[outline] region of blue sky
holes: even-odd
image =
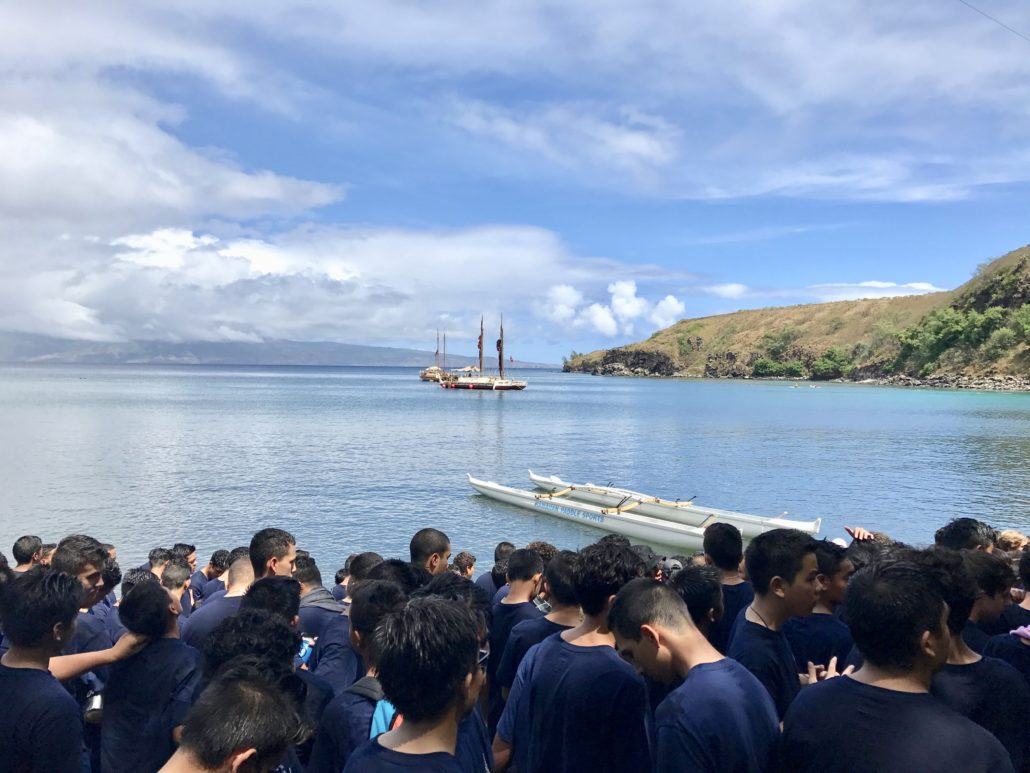
[[[453,349],[469,349],[481,312],[492,325],[502,311],[516,357],[555,362],[565,353],[636,340],[677,319],[755,307],[928,291],[960,285],[981,262],[1024,244],[1030,173],[1030,44],[956,2],[644,2],[390,2],[362,3],[114,3],[90,9],[21,4],[0,9],[0,142],[0,226],[8,248],[0,260],[0,329],[89,339],[244,340],[283,338],[427,347],[439,326],[450,331]],[[1030,30],[1030,8],[1015,2],[984,0],[982,8],[1017,29]]]

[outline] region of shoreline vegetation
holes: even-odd
[[[601,375],[741,379],[779,379],[848,382],[885,385],[1002,391],[1030,391],[1030,247],[1024,247],[981,266],[971,280],[951,292],[759,309],[681,321],[656,333],[645,341],[586,354],[573,352],[563,363],[563,370]]]

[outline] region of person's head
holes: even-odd
[[[948,548],[935,547],[913,553],[915,558],[936,580],[948,610],[947,625],[952,636],[960,635],[968,620],[978,595],[978,588],[964,561],[962,553]]]
[[[348,595],[353,595],[353,591],[357,588],[359,583],[369,579],[371,571],[385,560],[377,553],[369,551],[352,556],[349,560],[346,568],[348,579],[347,583]]]
[[[40,649],[52,655],[57,655],[72,636],[78,612],[83,603],[85,592],[82,584],[75,576],[42,567],[38,567],[16,575],[0,587],[0,616],[5,634],[14,647]]]
[[[111,543],[102,543],[102,546],[107,553],[110,560],[115,562],[117,559],[117,549],[115,545]]]
[[[177,596],[155,581],[148,581],[135,585],[122,599],[118,608],[119,619],[126,629],[133,633],[152,638],[159,638],[177,630],[177,620],[181,612],[181,604]]]
[[[563,607],[574,607],[578,606],[575,590],[574,575],[577,555],[574,551],[563,550],[553,557],[547,564],[544,570],[541,594],[554,608]]]
[[[210,579],[215,579],[221,577],[228,569],[230,552],[224,549],[218,549],[212,554],[208,565],[208,575]]]
[[[1011,587],[1015,584],[1016,578],[1015,572],[1006,560],[982,551],[966,551],[963,555],[964,562],[978,588],[979,592],[970,617],[977,622],[991,623],[999,617],[1007,604]]]
[[[846,555],[852,563],[855,572],[881,559],[892,550],[892,545],[872,539],[853,540],[846,549]]]
[[[1022,532],[1012,529],[1000,531],[997,536],[997,547],[1002,550],[1007,551],[1023,551],[1030,543],[1030,539]]]
[[[245,593],[241,602],[240,609],[259,609],[278,615],[291,625],[296,625],[299,613],[301,590],[301,584],[294,578],[273,575],[256,580]]]
[[[494,562],[497,563],[507,560],[508,556],[516,549],[513,543],[506,541],[502,541],[497,544],[494,551]]]
[[[54,553],[51,564],[55,570],[72,576],[78,579],[86,593],[83,600],[84,608],[93,606],[101,600],[106,593],[102,573],[108,559],[107,553],[99,541],[86,535],[72,535],[62,539]]]
[[[368,580],[387,580],[395,583],[401,587],[405,594],[410,596],[416,589],[432,578],[424,568],[420,572],[413,564],[396,559],[387,559],[373,566],[366,575]]]
[[[370,580],[364,582],[354,591],[349,615],[350,621],[350,640],[354,649],[362,655],[366,665],[376,665],[376,653],[372,645],[374,640],[373,634],[385,616],[402,609],[408,598],[399,585],[390,581],[382,580]]]
[[[255,658],[267,664],[270,677],[276,681],[293,671],[293,658],[299,650],[301,642],[301,634],[280,615],[261,609],[241,607],[240,612],[221,621],[208,636],[203,645],[204,673],[209,678],[214,678],[226,665],[243,658]]]
[[[1018,564],[1018,577],[1024,589],[1030,592],[1030,550],[1023,550],[1019,557]]]
[[[12,579],[16,574],[10,566],[6,556],[0,551],[0,587],[4,583]]]
[[[606,614],[612,599],[622,586],[634,578],[640,576],[642,568],[639,557],[630,549],[629,545],[613,540],[603,540],[583,548],[578,554],[574,564],[573,581],[576,598],[584,614],[595,617]]]
[[[53,554],[57,547],[57,543],[43,543],[40,562],[42,565],[49,566],[51,563]]]
[[[715,522],[705,528],[703,535],[703,544],[704,554],[707,562],[723,571],[729,572],[738,570],[743,554],[743,541],[741,533],[737,527],[728,523]]]
[[[302,742],[307,734],[307,729],[295,705],[276,684],[270,683],[260,667],[251,662],[228,668],[206,688],[186,715],[178,752],[197,770],[215,773],[265,773],[277,767],[288,748]]]
[[[678,592],[670,587],[648,578],[637,578],[625,585],[617,594],[608,617],[609,626],[615,638],[617,650],[622,658],[631,664],[641,673],[659,682],[670,683],[677,679],[671,641],[696,628],[692,621],[689,610]]]
[[[468,713],[476,702],[484,676],[478,664],[479,644],[478,620],[469,607],[446,599],[429,596],[412,599],[398,612],[386,616],[375,630],[374,645],[378,659],[378,677],[385,695],[408,723],[441,719],[451,711],[457,719]]]
[[[26,567],[39,563],[42,557],[43,545],[41,538],[31,535],[27,535],[21,537],[16,540],[12,548],[12,555],[17,566],[20,567]]]
[[[509,557],[507,567],[507,579],[509,584],[524,583],[531,586],[531,596],[538,591],[544,567],[543,559],[534,551],[529,549],[520,549],[513,552]]]
[[[997,535],[994,529],[987,524],[974,518],[960,517],[952,520],[936,531],[935,536],[935,544],[939,546],[959,550],[981,550],[989,552],[993,550]]]
[[[854,566],[848,556],[845,548],[829,540],[821,540],[816,542],[815,552],[818,569],[818,579],[820,587],[818,597],[821,602],[829,607],[834,608],[843,603],[844,594],[849,580],[854,571]]]
[[[104,584],[104,591],[108,594],[114,592],[122,581],[123,577],[119,564],[113,560],[109,560],[102,571],[102,576]]]
[[[160,577],[163,572],[165,566],[172,556],[171,551],[164,548],[158,547],[152,549],[148,555],[149,568],[152,572]]]
[[[540,557],[546,566],[555,555],[559,552],[557,547],[552,544],[545,541],[536,540],[526,544],[526,549],[536,552]]]
[[[137,567],[127,571],[121,581],[121,595],[123,599],[136,585],[150,581],[160,584],[160,579],[148,569]]]
[[[815,540],[809,535],[798,530],[779,528],[762,533],[753,538],[744,554],[747,574],[757,596],[773,600],[782,607],[788,616],[804,616],[810,614],[815,604],[819,587],[817,562],[815,554]]]
[[[254,581],[254,572],[250,558],[249,547],[238,547],[229,552],[229,567],[226,576],[227,580],[225,584],[227,589],[238,591],[249,586]]]
[[[641,544],[631,545],[631,549],[636,553],[642,563],[644,576],[649,577],[655,577],[659,568],[661,557],[649,546]]]
[[[410,560],[413,565],[426,569],[430,574],[438,574],[446,572],[451,552],[450,541],[446,534],[434,528],[425,528],[418,531],[412,538],[409,545]]]
[[[346,584],[349,578],[349,572],[347,568],[340,568],[335,572],[334,579],[334,583],[337,585],[342,585]]]
[[[173,556],[165,565],[161,577],[161,584],[171,592],[181,594],[182,590],[189,586],[188,585],[192,571],[190,566],[185,559],[180,556]]]
[[[191,573],[196,570],[196,563],[197,559],[195,546],[187,543],[176,543],[171,550],[172,556],[184,559],[190,567]]]
[[[321,574],[314,559],[309,556],[305,557],[298,557],[295,562],[293,578],[299,582],[304,593],[317,588],[322,587],[322,579]]]
[[[466,551],[462,551],[453,558],[453,568],[459,574],[464,577],[471,577],[473,573],[476,561],[476,557],[472,554]]]
[[[722,618],[724,609],[722,592],[721,573],[717,567],[710,565],[704,566],[688,566],[675,573],[670,579],[667,584],[685,603],[694,623],[703,633],[707,633],[713,623]]]
[[[453,572],[435,576],[426,584],[415,591],[411,598],[429,596],[439,597],[463,604],[469,607],[476,616],[479,623],[480,637],[481,643],[486,641],[492,620],[492,598],[488,591],[466,578],[457,576]]]
[[[286,576],[292,576],[296,554],[296,540],[289,532],[275,528],[266,528],[257,532],[252,538],[249,548],[249,554],[256,580],[270,575]]]

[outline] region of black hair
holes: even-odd
[[[919,655],[921,637],[925,631],[940,632],[944,601],[940,585],[934,575],[910,557],[898,555],[875,562],[853,575],[845,592],[845,620],[859,649],[867,661],[882,668],[899,671],[910,671]]]
[[[192,554],[196,553],[196,546],[186,543],[176,543],[171,549],[172,556],[178,556],[187,559]]]
[[[204,672],[208,679],[212,678],[227,664],[246,656],[257,658],[268,666],[270,677],[278,679],[292,672],[294,658],[301,644],[301,635],[280,616],[262,609],[246,609],[241,607],[240,612],[221,621],[208,636],[203,645]]]
[[[633,551],[640,559],[643,565],[645,574],[650,575],[656,570],[661,559],[657,554],[650,546],[641,544],[635,544],[630,546]]]
[[[114,591],[122,581],[123,576],[118,562],[109,559],[102,570],[101,573],[105,590],[109,593]]]
[[[634,641],[641,640],[641,626],[658,623],[681,628],[685,618],[689,616],[689,611],[679,594],[671,588],[649,578],[637,578],[629,582],[619,590],[608,616],[608,627],[622,638]]]
[[[228,557],[228,566],[230,567],[239,560],[246,559],[249,561],[250,555],[250,550],[248,546],[238,546],[231,550]]]
[[[268,576],[255,581],[246,592],[241,601],[240,609],[260,609],[281,616],[286,622],[292,622],[299,612],[300,596],[301,587],[299,582],[291,577],[277,576]]]
[[[846,550],[846,556],[852,563],[855,568],[856,572],[870,564],[881,559],[892,550],[892,546],[877,540],[868,539],[864,540],[853,540]]]
[[[257,532],[252,538],[249,548],[249,555],[256,579],[263,577],[267,570],[267,562],[272,559],[285,557],[289,552],[290,547],[296,545],[296,539],[288,532],[275,528],[266,528]]]
[[[447,535],[441,531],[430,527],[419,530],[412,538],[409,545],[410,562],[416,565],[423,566],[433,554],[445,554],[450,546],[450,541]]]
[[[456,575],[452,573],[445,573],[433,577],[428,583],[415,591],[412,597],[435,596],[466,604],[477,616],[480,620],[482,628],[488,630],[492,623],[492,598],[488,591],[465,577]]]
[[[494,559],[495,563],[503,561],[516,549],[513,543],[506,541],[502,541],[496,545],[494,552]]]
[[[57,544],[55,543],[45,543],[41,546],[44,556],[56,550]]]
[[[31,647],[39,644],[52,630],[55,625],[62,624],[69,628],[73,625],[84,597],[84,592],[81,584],[76,577],[44,567],[37,567],[16,576],[0,586],[0,618],[5,636],[16,646]]]
[[[121,581],[121,593],[123,598],[137,585],[146,582],[153,582],[160,585],[160,579],[152,572],[148,569],[140,568],[132,568],[126,572]]]
[[[149,564],[152,569],[168,562],[172,556],[171,551],[165,548],[158,547],[151,550],[148,555],[148,560]]]
[[[12,548],[12,555],[17,565],[22,565],[30,563],[37,552],[41,551],[43,544],[40,537],[31,535],[27,535],[21,537],[16,540]]]
[[[615,541],[603,539],[598,542],[584,548],[580,551],[575,562],[573,575],[576,598],[585,615],[596,615],[602,612],[609,597],[616,594],[620,588],[630,580],[642,574],[642,565],[639,558],[628,546]]]
[[[549,595],[558,604],[564,606],[577,606],[574,581],[575,565],[577,555],[574,551],[564,550],[554,556],[547,564],[544,570],[544,577],[547,582]]]
[[[473,568],[476,562],[476,557],[468,551],[461,551],[454,558],[452,562],[453,566],[462,572],[466,572]]]
[[[297,548],[295,552],[297,558],[304,557],[310,557],[310,551],[305,549]]]
[[[530,580],[534,576],[542,573],[544,569],[544,562],[536,551],[528,549],[520,549],[513,552],[508,560],[507,569],[507,577],[509,581],[517,581]]]
[[[630,540],[624,536],[612,533],[613,534],[606,534],[598,540],[598,544],[603,544],[605,545],[612,544],[628,548],[632,547],[631,546]]]
[[[981,592],[989,596],[995,596],[999,593],[1009,590],[1016,582],[1016,573],[1007,561],[997,556],[981,551],[968,551],[963,554],[964,561],[973,579]]]
[[[322,585],[322,577],[315,560],[309,556],[305,557],[298,557],[296,561],[293,576],[297,581],[305,585],[314,585],[318,586]]]
[[[360,554],[356,553],[351,553],[353,554],[349,554],[345,561],[344,565],[341,570],[345,575],[349,575],[352,561]]]
[[[122,599],[118,608],[119,619],[126,629],[133,633],[153,638],[160,638],[166,633],[168,625],[169,605],[171,601],[169,594],[163,586],[155,582],[144,582],[134,586]]]
[[[1024,549],[1019,556],[1018,567],[1018,573],[1019,577],[1022,582],[1024,589],[1030,591],[1030,550]]]
[[[967,517],[961,517],[954,519],[938,529],[935,535],[935,544],[939,546],[959,550],[985,549],[994,545],[997,538],[997,532],[989,525],[976,519]]]
[[[745,553],[745,561],[748,577],[758,595],[768,592],[772,579],[778,576],[792,584],[801,569],[806,555],[815,551],[815,541],[810,535],[795,529],[779,528],[759,534],[752,539]]]
[[[412,564],[396,559],[387,559],[375,565],[368,573],[366,579],[373,580],[388,580],[394,582],[400,586],[407,596],[415,590],[427,581],[424,576],[429,574],[423,569],[420,573]]]
[[[172,590],[176,590],[183,587],[191,575],[190,567],[185,558],[178,556],[173,556],[167,563],[164,568],[161,578],[161,583],[164,587]]]
[[[848,558],[846,549],[843,547],[829,540],[824,539],[816,541],[815,546],[815,552],[818,568],[818,572],[829,577],[837,573],[840,569],[841,564]]]
[[[16,574],[11,568],[5,555],[0,551],[0,586],[14,578]]]
[[[499,588],[503,586],[507,583],[507,558],[504,558],[493,566],[490,571],[491,578],[495,587]]]
[[[687,606],[692,619],[696,624],[704,620],[712,609],[723,610],[721,574],[715,566],[700,566],[688,564],[678,571],[667,583],[668,587],[677,593]]]
[[[348,578],[349,574],[345,568],[341,568],[336,571],[334,577],[334,581],[336,585],[342,585],[344,580]]]
[[[467,676],[477,667],[478,643],[478,620],[469,608],[446,599],[431,596],[412,599],[399,611],[385,617],[375,631],[374,637],[378,660],[378,677],[385,695],[407,722],[418,722],[439,717],[454,704]]]
[[[103,548],[100,542],[88,535],[71,535],[61,540],[56,549],[51,561],[51,566],[56,570],[75,576],[79,575],[87,565],[92,565],[97,571],[102,571],[109,560],[108,554]]]
[[[276,684],[270,683],[258,664],[245,662],[230,667],[205,689],[185,717],[180,746],[206,770],[219,769],[233,753],[252,748],[256,749],[256,755],[248,761],[247,769],[262,770],[271,769],[282,757],[288,748],[304,741],[308,730],[295,705],[283,693]]]
[[[526,545],[526,549],[532,550],[538,554],[542,560],[545,566],[559,552],[557,547],[552,544],[545,541],[535,540]]]
[[[349,613],[351,628],[366,637],[373,633],[384,616],[403,607],[407,598],[400,586],[390,581],[382,580],[369,580],[356,590],[352,597],[352,602]]]
[[[352,557],[349,562],[348,573],[352,581],[361,581],[369,578],[372,570],[384,561],[383,557],[377,553],[369,551],[358,554]]]
[[[960,634],[968,619],[978,594],[978,589],[975,581],[964,561],[961,552],[947,548],[936,546],[932,548],[914,553],[916,560],[932,573],[940,588],[943,599],[948,604],[948,615],[947,624],[951,634]]]
[[[223,571],[228,570],[230,554],[228,550],[222,549],[214,551],[209,562],[212,567]]]

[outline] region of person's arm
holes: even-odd
[[[58,681],[66,681],[82,675],[93,670],[107,666],[136,654],[148,643],[149,639],[130,632],[125,634],[111,647],[95,651],[52,657],[49,662],[49,670]]]

